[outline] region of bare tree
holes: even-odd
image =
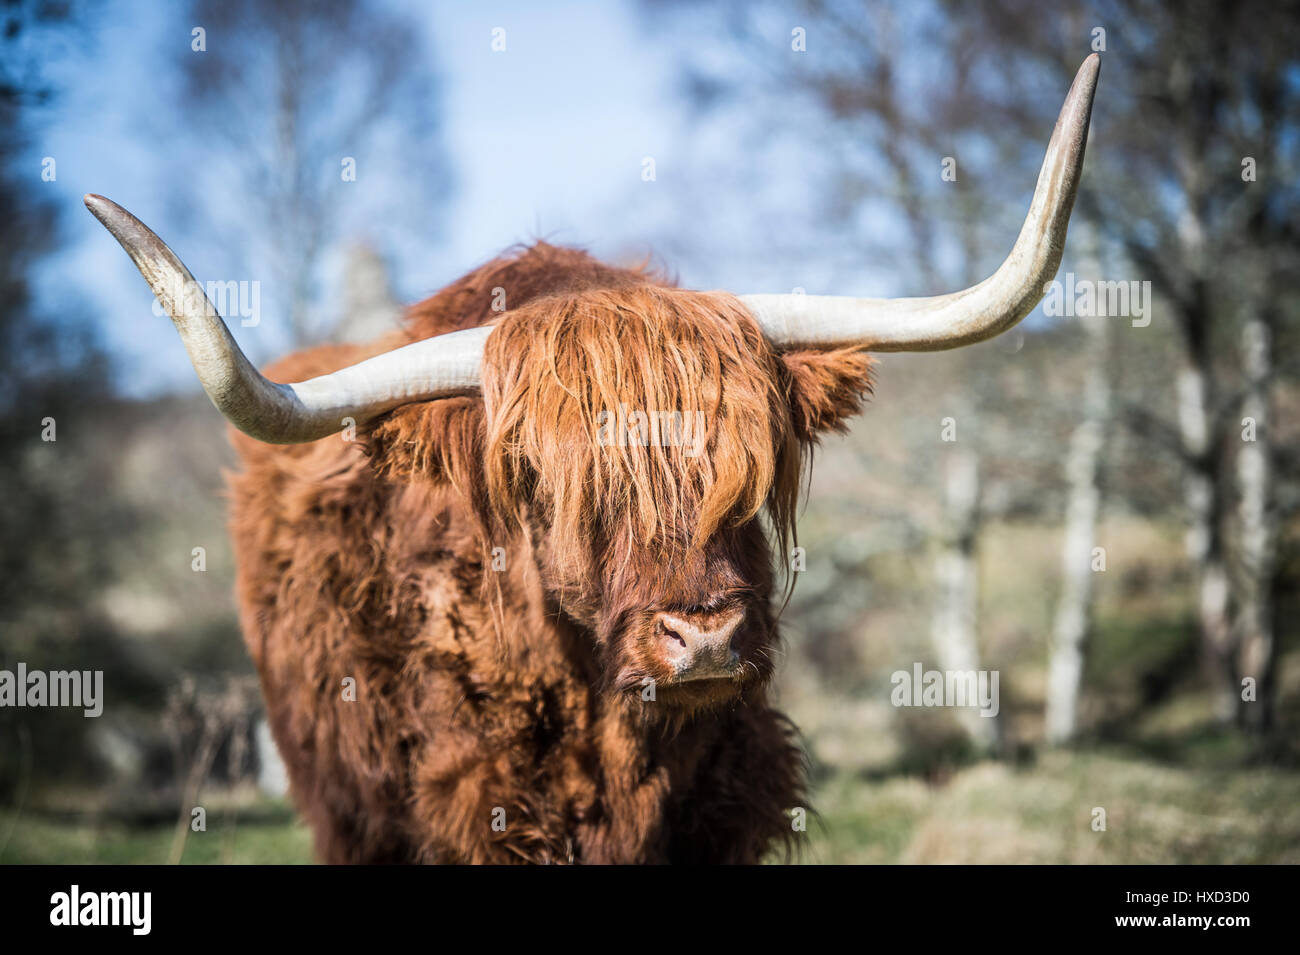
[[[1296,162],[1283,143],[1300,128],[1300,96],[1286,79],[1300,64],[1300,52],[1283,38],[1294,28],[1300,8],[1294,3],[1193,4],[1181,6],[1105,4],[1093,15],[1124,56],[1124,67],[1098,133],[1108,145],[1082,202],[1091,219],[1155,288],[1182,344],[1176,381],[1176,431],[1188,524],[1187,553],[1193,569],[1195,609],[1215,713],[1223,722],[1242,717],[1243,639],[1251,632],[1251,670],[1261,689],[1270,686],[1275,642],[1262,634],[1272,626],[1262,598],[1273,585],[1266,515],[1278,516],[1266,463],[1273,453],[1276,429],[1266,427],[1255,443],[1233,440],[1242,397],[1263,416],[1277,373],[1273,336],[1259,334],[1258,316],[1279,309],[1292,336],[1300,313],[1295,307],[1298,274]],[[1264,695],[1255,711],[1266,726],[1271,699]],[[1023,4],[1007,3],[1008,21],[1028,13]],[[1233,508],[1235,475],[1240,476],[1244,502]],[[1040,47],[1060,50],[1062,37],[1048,36]],[[1228,546],[1234,535],[1244,543],[1235,556]],[[1243,334],[1254,344],[1239,348]]]
[[[1062,555],[1062,591],[1055,613],[1048,663],[1045,736],[1050,743],[1069,742],[1077,734],[1077,710],[1085,666],[1085,653],[1090,627],[1096,565],[1094,555],[1102,497],[1100,476],[1110,410],[1109,319],[1093,317],[1081,320],[1087,335],[1087,358],[1081,418],[1071,437],[1065,465],[1068,485]],[[1093,250],[1083,274],[1095,277],[1102,273]]]
[[[234,180],[240,197],[231,223],[228,195],[212,188],[228,208],[209,206],[210,221],[238,227],[241,243],[247,246],[245,267],[257,275],[265,268],[273,281],[268,298],[286,313],[290,343],[300,345],[330,330],[321,319],[321,263],[333,243],[382,216],[390,242],[399,226],[422,231],[421,241],[428,241],[433,206],[446,193],[448,168],[438,138],[440,113],[431,57],[419,39],[422,24],[385,8],[355,0],[324,0],[310,5],[284,0],[195,0],[191,15],[195,29],[204,31],[180,57],[182,105],[202,139],[198,172],[212,172],[227,187]],[[184,185],[187,203],[204,194],[190,178]]]

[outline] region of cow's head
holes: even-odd
[[[970,289],[929,298],[896,300],[694,292],[644,283],[533,297],[495,323],[422,340],[328,375],[293,384],[271,383],[250,366],[195,280],[171,250],[129,213],[102,197],[88,196],[87,204],[127,250],[176,324],[207,393],[235,427],[264,442],[289,443],[322,439],[354,421],[368,430],[372,452],[389,472],[459,482],[486,530],[526,543],[550,603],[598,641],[610,692],[641,695],[653,680],[655,702],[687,710],[727,701],[772,674],[776,593],[775,556],[787,552],[806,451],[821,430],[838,427],[868,389],[869,351],[939,350],[981,341],[1012,327],[1034,308],[1059,265],[1081,168],[1099,61],[1094,54],[1082,65],[1057,122],[1024,227],[1007,259],[991,277]]]
[[[508,314],[487,341],[483,374],[487,498],[501,516],[525,513],[531,518],[543,586],[556,605],[594,635],[602,649],[606,685],[618,692],[653,696],[655,703],[691,707],[722,701],[770,676],[775,651],[773,550],[787,554],[805,449],[816,433],[851,413],[868,385],[868,354],[859,347],[781,353],[773,347],[744,305],[731,296],[646,285],[540,299]]]

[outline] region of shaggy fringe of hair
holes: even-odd
[[[633,527],[640,544],[657,542],[668,550],[699,547],[724,524],[739,525],[757,516],[766,504],[782,555],[789,549],[800,486],[801,449],[787,407],[778,361],[746,310],[732,296],[647,286],[555,297],[506,316],[488,342],[483,385],[487,425],[484,462],[489,496],[498,514],[514,514],[529,499],[543,502],[561,554],[590,552],[591,541],[615,541],[619,527]],[[705,436],[701,452],[694,456],[686,446],[601,441],[601,412],[617,413],[621,403],[633,412],[703,414]]]
[[[743,305],[729,294],[679,290],[647,271],[606,266],[579,251],[537,242],[486,264],[410,310],[408,332],[412,340],[478,324],[496,324],[484,361],[483,400],[460,398],[404,406],[379,421],[366,440],[379,472],[401,480],[448,481],[471,502],[483,544],[519,530],[524,507],[531,503],[546,506],[560,555],[573,555],[573,569],[595,541],[613,541],[619,528],[634,527],[641,544],[658,541],[667,559],[702,542],[726,522],[742,523],[763,511],[785,574],[785,599],[794,587],[787,554],[796,541],[796,509],[811,469],[813,447],[821,433],[841,430],[871,392],[872,357],[860,346],[774,353]],[[707,439],[698,457],[679,447],[600,444],[600,412],[618,409],[620,402],[637,411],[704,413]],[[507,289],[511,308],[504,315],[491,310],[497,288]]]

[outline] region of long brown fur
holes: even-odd
[[[246,642],[260,673],[272,731],[288,768],[294,799],[314,830],[319,857],[328,862],[754,862],[795,844],[788,811],[806,805],[804,761],[791,724],[765,702],[777,645],[774,561],[791,539],[802,471],[818,432],[840,427],[868,392],[869,357],[860,349],[776,355],[738,299],[677,289],[642,271],[610,268],[579,252],[540,243],[491,262],[409,311],[405,330],[367,347],[334,346],[298,353],[267,370],[274,379],[295,380],[335,369],[399,345],[458,328],[496,322],[485,357],[483,395],[412,404],[380,418],[350,441],[346,434],[299,446],[269,446],[232,432],[244,469],[231,480],[240,608]],[[653,614],[672,607],[704,615],[742,607],[745,623],[734,642],[747,664],[735,684],[677,684],[654,650]],[[603,441],[597,418],[621,403],[632,409],[702,413],[707,424],[702,450]]]

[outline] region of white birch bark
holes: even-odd
[[[1110,386],[1107,359],[1109,332],[1107,317],[1082,319],[1088,338],[1088,364],[1084,388],[1083,419],[1072,434],[1066,464],[1068,491],[1062,557],[1062,591],[1055,615],[1049,655],[1046,694],[1046,739],[1054,745],[1067,742],[1076,736],[1078,702],[1085,663],[1085,650],[1090,626],[1095,572],[1093,558],[1101,502],[1100,467],[1110,407]]]
[[[1243,330],[1242,359],[1248,389],[1242,408],[1242,445],[1237,457],[1236,478],[1238,493],[1239,548],[1235,579],[1235,635],[1238,648],[1237,676],[1254,680],[1255,700],[1245,703],[1238,692],[1239,709],[1243,724],[1265,730],[1271,723],[1271,691],[1275,650],[1272,617],[1271,588],[1276,556],[1276,539],[1268,517],[1272,490],[1268,411],[1268,391],[1272,373],[1270,333],[1265,323],[1256,318],[1248,321]]]
[[[1215,717],[1225,723],[1235,717],[1237,699],[1231,628],[1228,612],[1229,583],[1219,524],[1220,501],[1214,462],[1210,453],[1210,413],[1207,405],[1206,370],[1189,361],[1180,371],[1177,380],[1179,428],[1188,463],[1184,479],[1184,496],[1189,520],[1186,538],[1186,551],[1193,570],[1196,608]]]
[[[935,605],[932,623],[932,638],[940,669],[945,671],[978,672],[977,615],[978,584],[975,548],[979,519],[978,511],[979,481],[977,457],[973,452],[959,446],[948,449],[944,481],[944,523],[934,567]],[[978,748],[991,750],[998,741],[997,718],[982,716],[978,707],[960,707],[954,715]]]

